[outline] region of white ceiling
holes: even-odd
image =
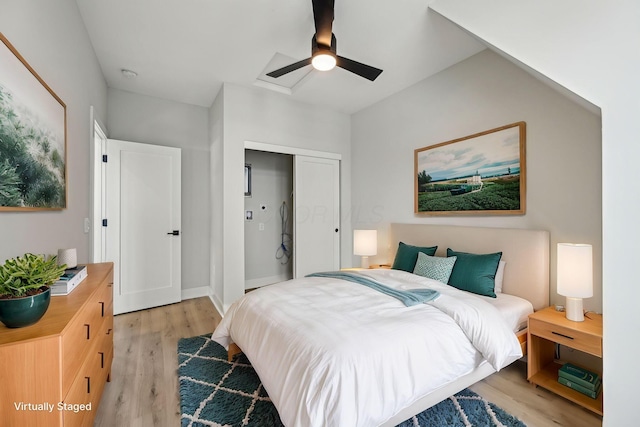
[[[298,60],[310,57],[314,28],[311,0],[76,0],[106,80],[109,87],[205,107],[210,107],[224,81],[250,87],[277,53]],[[385,70],[374,83],[340,68],[327,72],[313,71],[292,89],[291,99],[324,106],[347,113],[353,113],[444,69],[484,49],[483,45],[428,8],[429,0],[336,0],[333,31],[336,36],[338,54]],[[138,78],[128,80],[120,73],[123,68],[137,71]]]

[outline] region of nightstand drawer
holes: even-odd
[[[530,318],[529,321],[529,330],[532,335],[538,336],[557,343],[563,345],[594,355],[598,357],[602,357],[602,341],[601,337],[579,331],[561,326]]]

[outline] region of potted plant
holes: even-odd
[[[11,328],[23,327],[36,323],[45,313],[48,308],[50,300],[50,286],[58,280],[65,270],[66,265],[58,266],[55,256],[47,258],[43,255],[27,254],[10,259],[0,266],[0,322]]]

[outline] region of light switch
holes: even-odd
[[[264,231],[264,223],[259,223],[259,231]]]
[[[84,218],[84,232],[85,234],[89,233],[90,229],[90,222],[89,218]]]

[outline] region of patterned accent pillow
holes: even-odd
[[[420,252],[413,272],[414,274],[436,280],[445,284],[447,284],[457,258],[454,256],[445,258],[443,257],[433,257]]]

